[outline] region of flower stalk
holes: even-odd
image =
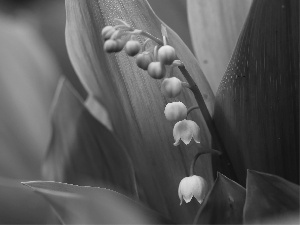
[[[231,163],[226,152],[225,147],[216,128],[215,124],[209,112],[202,95],[197,85],[192,78],[186,69],[184,65],[182,65],[178,67],[181,72],[190,86],[189,88],[193,93],[198,105],[200,109],[207,126],[211,134],[213,142],[216,144],[217,149],[219,149],[223,154],[222,153],[222,158],[225,162],[232,179],[237,181],[237,177],[234,171]]]
[[[201,152],[199,152],[195,155],[190,167],[190,176],[193,176],[194,174],[194,170],[195,164],[197,160],[199,157],[200,156],[204,154],[214,154],[221,155],[223,154],[219,151],[212,149],[204,147],[201,147]]]

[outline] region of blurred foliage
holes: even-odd
[[[0,216],[0,222],[7,223],[39,223],[46,222],[47,218],[45,215],[49,214],[49,208],[43,200],[20,188],[19,179],[41,179],[41,171],[40,169],[44,155],[46,151],[51,132],[51,127],[48,114],[60,70],[48,48],[37,32],[29,24],[24,21],[16,20],[4,14],[0,16],[0,101],[1,106],[0,121]],[[36,215],[36,211],[41,212]]]

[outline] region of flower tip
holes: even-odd
[[[176,142],[172,145],[176,146],[180,145],[180,139],[176,140]]]
[[[199,204],[202,204],[203,200],[202,198],[202,200],[198,200]]]
[[[192,197],[192,196],[189,198],[187,198],[183,197],[184,201],[187,203],[189,203],[191,201]]]
[[[184,145],[188,145],[191,141],[191,139],[186,139],[182,138],[182,141],[186,144]]]

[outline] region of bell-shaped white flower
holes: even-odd
[[[176,123],[173,129],[173,136],[175,141],[174,146],[178,146],[180,143],[180,139],[187,145],[188,145],[193,137],[196,143],[200,143],[200,129],[198,125],[193,121],[184,119],[185,120],[180,121]]]
[[[194,175],[192,176],[183,178],[180,183],[179,186],[178,190],[178,194],[180,201],[180,205],[182,204],[182,200],[183,200],[187,203],[189,203],[194,195],[194,197],[195,197],[200,204],[202,203],[206,195],[207,191],[207,183],[204,178]]]
[[[172,121],[178,121],[183,119],[186,118],[187,114],[187,109],[185,105],[182,102],[178,101],[180,102],[175,102],[169,103],[166,105],[165,110],[164,112],[167,120]]]

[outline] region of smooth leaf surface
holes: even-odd
[[[71,183],[75,182],[84,184],[90,180],[95,179],[100,187],[108,187],[114,190],[123,192],[132,196],[137,195],[135,175],[132,163],[124,147],[105,126],[98,122],[88,111],[85,107],[79,95],[66,80],[61,79],[58,85],[52,109],[52,113],[53,135],[49,146],[47,158],[43,167],[44,173],[48,180],[64,181]]]
[[[224,142],[234,168],[241,184],[245,184],[246,169],[252,169],[277,175],[294,182],[299,183],[299,53],[298,49],[299,43],[299,19],[299,1],[295,0],[289,1],[276,0],[272,1],[259,0],[254,1],[232,57],[217,93],[215,111],[215,121]]]
[[[22,183],[43,196],[47,201],[53,207],[61,221],[65,224],[143,224],[168,223],[170,222],[158,214],[139,203],[127,197],[109,189],[74,185],[56,182],[38,181],[32,181]]]
[[[35,194],[31,191],[24,188],[20,182],[24,180],[1,177],[0,178],[0,224],[55,224],[58,222],[56,219],[53,211],[49,205],[42,197]]]
[[[299,196],[300,190],[299,186],[284,179],[280,177],[274,175],[248,170],[247,177],[247,190],[246,201],[244,209],[244,223],[253,223],[258,224],[267,221],[268,218],[272,220],[268,222],[276,221],[274,218],[284,218],[283,222],[285,221],[289,221],[289,216],[294,214],[296,215],[291,217],[291,222],[296,222],[296,224],[299,224],[299,205],[300,200]]]
[[[168,102],[180,100],[188,106],[197,104],[191,93],[187,89],[179,98],[166,100],[160,92],[160,81],[153,80],[148,74],[137,67],[134,58],[130,58],[123,52],[116,54],[108,54],[103,51],[103,41],[101,35],[102,28],[106,25],[114,25],[114,18],[120,18],[136,28],[142,29],[160,38],[161,22],[152,11],[146,1],[139,1],[117,0],[112,1],[80,0],[66,0],[66,6],[67,14],[66,39],[69,55],[75,69],[89,94],[95,96],[107,110],[110,117],[115,135],[127,149],[136,170],[139,194],[143,202],[177,222],[189,223],[197,211],[198,204],[190,204],[184,207],[180,207],[177,192],[179,181],[187,175],[189,164],[198,149],[194,146],[186,147],[182,145],[178,148],[173,147],[172,124],[166,120],[163,111]],[[169,42],[175,48],[179,58],[183,61],[187,69],[195,79],[202,92],[211,113],[213,112],[214,96],[195,58],[182,41],[172,30],[168,28]],[[213,180],[211,169],[210,156],[203,156],[196,168],[197,173],[206,179],[211,186]],[[190,114],[201,128],[201,140],[203,144],[209,145],[210,139],[206,126],[198,110]],[[182,79],[177,68],[174,75]],[[141,42],[146,39],[140,36],[137,40]],[[148,46],[153,48],[153,42]],[[89,159],[84,163],[89,164]]]
[[[191,37],[196,56],[205,75],[213,91],[216,92],[229,62],[240,33],[250,8],[252,0],[200,0],[187,0],[187,4],[188,18]]]
[[[194,223],[201,224],[241,224],[243,221],[243,208],[245,201],[246,196],[246,192],[244,188],[235,182],[226,177],[218,172],[218,176],[212,188],[206,197],[199,210],[195,218]]]
[[[51,133],[51,125],[49,121],[48,113],[54,93],[60,70],[53,56],[43,40],[35,28],[21,18],[21,15],[14,17],[10,15],[6,17],[2,11],[3,2],[1,0],[0,25],[0,118],[0,224],[18,224],[23,223],[32,224],[34,223],[39,224],[46,223],[46,219],[45,215],[49,214],[46,205],[40,204],[42,199],[35,198],[27,191],[23,191],[14,179],[41,179],[40,167],[44,156]],[[29,15],[21,13],[25,17]],[[7,184],[10,180],[12,185]]]

